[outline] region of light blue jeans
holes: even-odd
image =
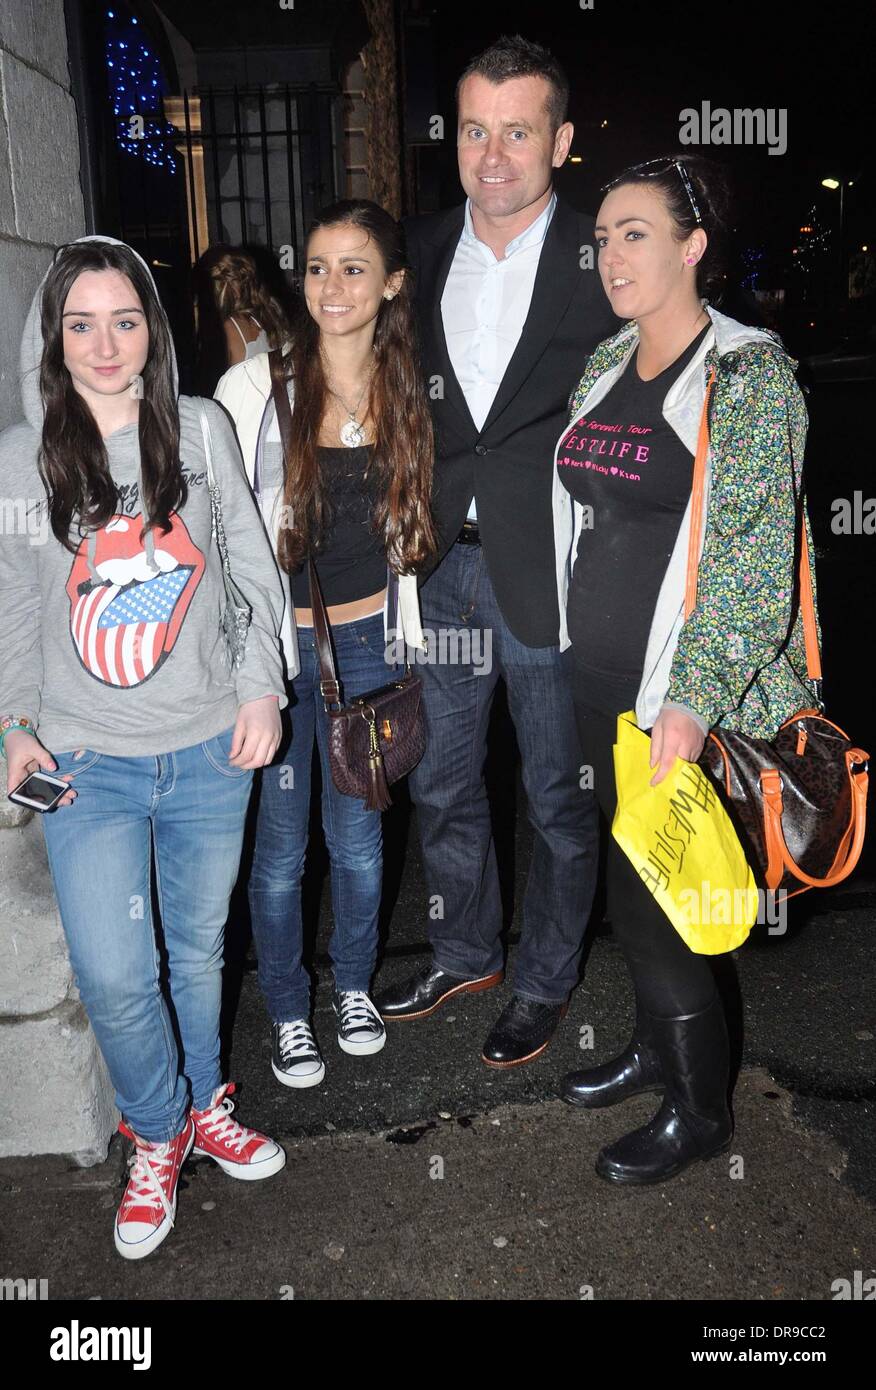
[[[229,765],[232,728],[202,743],[158,757],[115,757],[88,750],[55,755],[59,774],[72,773],[77,796],[73,804],[42,816],[49,862],[76,983],[115,1088],[117,1106],[132,1129],[149,1142],[166,1142],[182,1130],[189,1104],[205,1109],[220,1083],[219,1032],[224,931],[230,895],[237,876],[252,773]],[[178,1047],[170,1010],[160,984],[160,959],[152,910],[154,850],[154,884],[166,949],[170,1001],[177,1023]]]

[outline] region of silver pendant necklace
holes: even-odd
[[[337,391],[327,383],[329,391],[338,399],[349,417],[339,428],[339,437],[341,442],[345,447],[352,448],[360,447],[364,442],[365,434],[364,426],[355,417],[370,386],[373,373],[373,366],[356,405],[351,409]]]
[[[354,413],[351,413],[350,418],[340,427],[339,436],[342,444],[349,448],[359,447],[363,442],[365,435],[362,425],[356,421]]]

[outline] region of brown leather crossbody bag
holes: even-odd
[[[390,785],[411,771],[421,759],[425,750],[426,735],[422,701],[422,681],[405,662],[404,673],[380,687],[343,703],[334,657],[329,621],[313,559],[307,560],[315,640],[320,672],[320,689],[329,723],[329,759],[334,786],[343,794],[363,798],[366,810],[385,810],[391,805]],[[272,391],[287,468],[290,455],[292,416],[287,391],[276,369],[272,374]],[[398,577],[390,569],[388,583],[390,612],[398,612]]]
[[[865,833],[869,754],[854,746],[844,731],[814,708],[803,708],[784,722],[772,740],[755,738],[718,727],[710,732],[698,764],[714,779],[746,848],[751,867],[762,886],[784,899],[814,888],[828,888],[850,876],[860,857]],[[694,469],[685,602],[685,619],[696,605],[699,537],[701,530],[706,459],[709,445],[708,407],[715,370],[707,386]],[[808,677],[820,683],[822,673],[806,534],[800,513],[799,601],[803,622]]]

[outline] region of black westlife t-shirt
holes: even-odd
[[[567,432],[557,453],[559,477],[574,499],[592,508],[592,529],[585,511],[568,593],[567,623],[579,686],[590,704],[614,713],[632,706],[640,684],[649,633],[658,595],[691,492],[693,456],[662,415],[662,405],[669,391],[697,351],[711,325],[706,325],[680,357],[652,380],[642,382],[637,371],[638,348],[606,396]]]

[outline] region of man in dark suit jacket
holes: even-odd
[[[423,1018],[457,993],[491,988],[503,979],[499,882],[483,773],[490,708],[499,676],[504,676],[535,837],[512,998],[488,1036],[482,1057],[489,1065],[509,1066],[528,1061],[547,1046],[575,985],[597,871],[598,818],[589,780],[582,776],[565,662],[561,663],[551,500],[555,445],[567,421],[567,401],[594,346],[618,327],[596,275],[592,221],[555,198],[551,172],[567,158],[574,128],[565,120],[568,81],[548,51],[517,36],[500,40],[471,63],[457,87],[459,168],[467,204],[451,211],[407,222],[409,256],[416,283],[424,365],[434,403],[436,445],[434,512],[441,540],[440,562],[421,588],[423,621],[432,650],[423,672],[428,739],[426,756],[411,777],[427,877],[433,962],[376,996],[385,1020]]]

